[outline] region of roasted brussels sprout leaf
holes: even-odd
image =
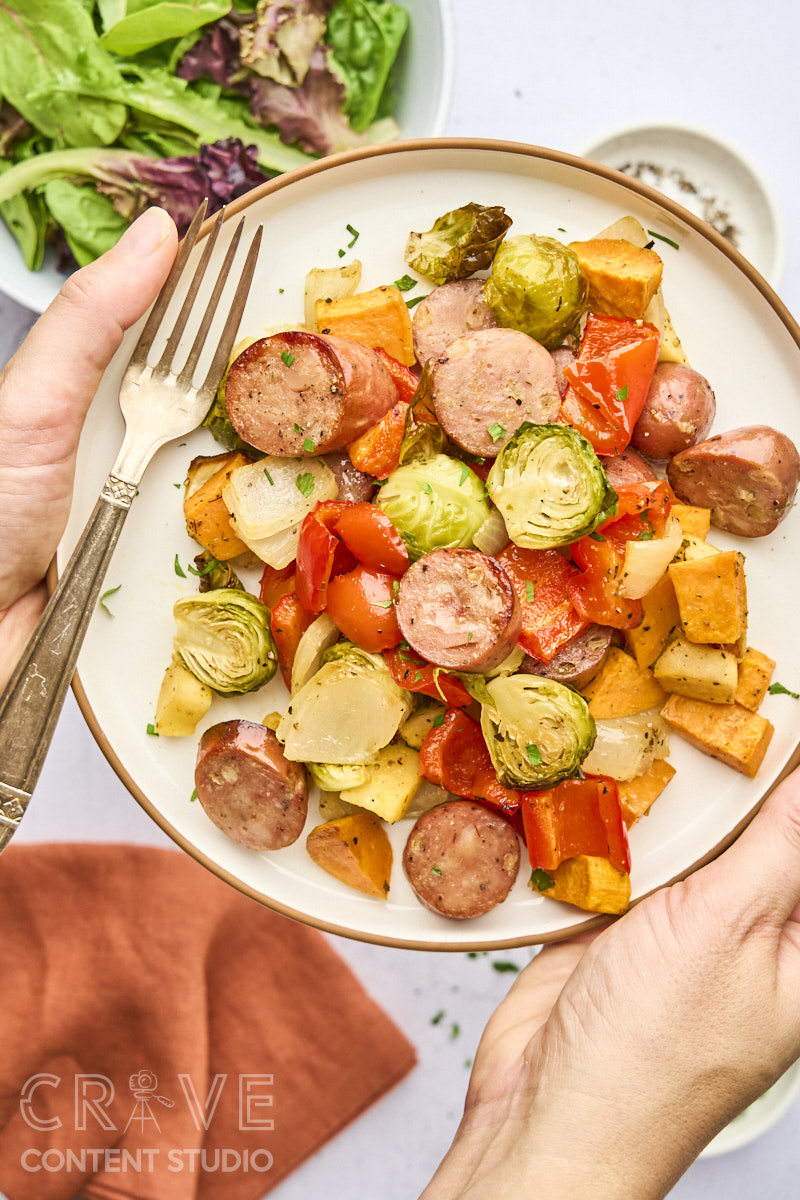
[[[189,568],[192,573],[198,575],[198,586],[201,593],[222,589],[245,590],[242,584],[229,562],[223,562],[218,560],[206,550],[194,558],[195,568]]]
[[[225,588],[177,600],[173,609],[177,627],[174,643],[175,651],[183,665],[198,679],[220,695],[234,695],[255,690],[273,678],[277,668],[277,656],[269,624],[269,609],[258,599],[246,592],[230,588]]]
[[[338,792],[344,789],[358,786],[366,782],[368,777],[368,767],[364,764],[336,764],[307,762],[306,768],[315,784],[323,791]]]
[[[492,679],[486,685],[492,703],[482,703],[481,727],[495,769],[501,782],[513,788],[541,789],[574,775],[593,746],[596,734],[594,721],[583,696],[564,685],[538,676],[519,674]]]
[[[483,483],[476,474],[459,461],[441,453],[423,461],[412,461],[392,472],[381,489],[377,502],[403,537],[412,560],[434,549],[471,546],[474,536],[488,518],[490,510]]]
[[[565,545],[589,534],[608,516],[617,498],[591,445],[580,433],[566,425],[525,423],[505,445],[490,470],[486,486],[491,499],[503,517],[509,537],[519,546],[536,549]]]
[[[584,310],[587,294],[587,283],[574,253],[557,240],[533,235],[521,235],[508,240],[499,247],[494,259],[491,274],[484,287],[484,298],[500,325],[525,332],[550,350],[555,348],[575,329]]]
[[[501,206],[487,206],[471,203],[438,217],[430,231],[422,233],[411,233],[406,246],[405,261],[417,272],[437,284],[463,279],[490,266],[500,244],[512,222]]]

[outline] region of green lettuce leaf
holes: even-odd
[[[408,12],[395,3],[380,3],[375,0],[338,0],[328,16],[327,40],[332,49],[330,66],[343,81],[346,90],[345,111],[353,128],[359,133],[368,127],[377,115],[382,95],[408,25]]]
[[[105,48],[120,55],[133,55],[167,40],[179,38],[227,14],[230,8],[229,0],[127,0],[121,17],[109,25],[104,12],[104,33],[100,39]],[[110,15],[119,9],[115,0],[113,5],[106,3],[106,10]]]
[[[55,221],[61,226],[71,250],[80,267],[87,264],[114,246],[130,223],[117,212],[111,199],[97,192],[93,186],[78,186],[63,179],[54,179],[44,185],[43,192],[44,202]]]

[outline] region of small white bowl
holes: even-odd
[[[451,0],[399,0],[410,14],[410,24],[398,61],[396,118],[403,138],[435,137],[444,133],[452,94],[454,71],[454,27]],[[35,273],[26,268],[16,241],[0,217],[0,291],[36,312],[43,312],[63,284],[65,276],[57,270],[53,256],[48,250],[42,268]]]
[[[779,283],[784,261],[784,241],[782,225],[774,199],[755,169],[740,153],[715,136],[699,129],[657,124],[617,130],[584,150],[583,156],[615,168],[656,188],[706,221],[730,240],[774,287]]]
[[[796,1062],[778,1080],[772,1087],[725,1127],[708,1145],[701,1153],[700,1157],[710,1158],[738,1149],[763,1135],[788,1112],[800,1092],[800,1062]]]

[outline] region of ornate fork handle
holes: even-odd
[[[35,633],[13,675],[0,705],[0,851],[7,844],[20,822],[40,774],[75,667],[79,651],[125,519],[137,489],[135,485],[111,473]]]

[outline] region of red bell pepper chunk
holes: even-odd
[[[497,558],[508,576],[521,603],[523,619],[519,644],[530,654],[545,662],[549,662],[563,645],[587,628],[590,622],[577,611],[570,597],[569,583],[578,576],[578,569],[554,549],[536,550],[521,548],[511,544],[498,554]]]
[[[367,651],[375,653],[396,646],[402,639],[394,605],[394,593],[398,582],[392,575],[376,571],[360,564],[348,573],[338,575],[327,583],[326,611],[341,632],[356,645]]]
[[[307,612],[317,614],[325,608],[328,584],[332,575],[352,569],[355,560],[345,546],[333,532],[333,527],[350,503],[341,501],[321,501],[303,520],[300,531],[296,562],[296,593]]]
[[[383,362],[387,368],[397,389],[400,401],[410,403],[413,399],[419,383],[419,379],[411,369],[391,356],[381,347],[377,347],[373,350]]]
[[[583,570],[571,579],[568,586],[571,601],[578,613],[589,623],[605,624],[618,629],[632,628],[641,622],[643,611],[642,601],[621,596],[619,591],[624,559],[624,551],[620,551],[612,540],[597,532],[572,544],[571,550],[574,560]]]
[[[572,426],[588,440],[598,455],[612,455],[620,453],[626,448],[630,438],[622,432],[618,426],[612,426],[591,403],[585,400],[572,388],[568,387],[562,399],[562,405],[556,420],[561,423]]]
[[[348,445],[347,449],[353,467],[380,480],[386,479],[398,467],[402,445],[405,434],[410,404],[399,400],[377,423]]]
[[[628,873],[630,869],[630,854],[626,829],[619,801],[616,782],[607,777],[588,777],[582,780],[570,779],[550,789],[522,793],[521,808],[526,841],[532,868],[553,871],[563,862],[579,855],[607,858],[617,870]]]
[[[497,778],[480,726],[459,709],[450,709],[439,726],[431,729],[424,739],[420,752],[420,771],[423,777],[460,797],[479,800],[507,813],[516,812],[520,803],[520,793],[501,784]]]
[[[262,574],[259,592],[260,598],[271,610],[282,597],[295,592],[295,563],[293,562],[283,568],[279,569],[266,565]]]
[[[614,450],[595,445],[595,449],[603,453],[619,453],[628,445],[635,424],[642,412],[658,358],[660,335],[654,326],[626,318],[589,314],[578,356],[574,362],[564,367],[564,375],[577,397],[598,414],[604,424],[587,420],[583,405],[577,405],[571,396],[561,408],[570,424],[583,415],[583,426],[579,421],[574,425],[594,444],[592,435],[601,434],[601,440],[606,441],[608,426],[617,435]]]
[[[293,663],[301,637],[311,622],[311,617],[305,610],[295,594],[288,594],[281,597],[272,609],[270,621],[270,626],[277,650],[280,670],[287,688],[291,689],[291,676]]]
[[[345,509],[334,526],[334,530],[359,562],[375,570],[384,571],[396,576],[402,575],[409,566],[409,555],[402,538],[388,517],[372,503],[362,502]]]
[[[423,694],[445,702],[449,707],[458,708],[471,704],[472,698],[460,680],[443,669],[434,666],[418,656],[412,651],[401,648],[387,651],[384,656],[393,679],[399,686],[414,693]]]
[[[599,527],[599,532],[613,543],[618,550],[624,553],[625,543],[632,539],[651,540],[662,536],[670,513],[673,492],[668,483],[655,481],[646,481],[617,487],[617,501],[615,513]]]

